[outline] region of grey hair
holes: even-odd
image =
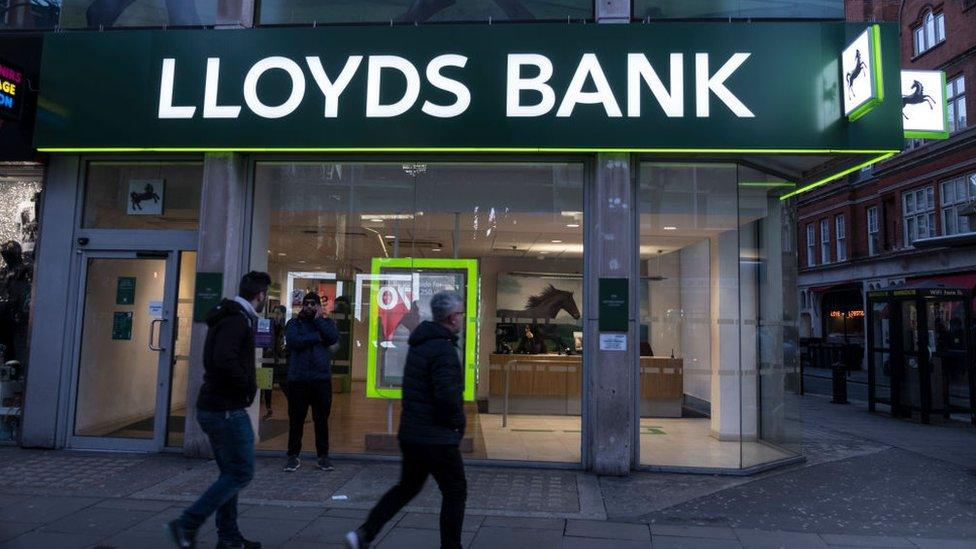
[[[435,322],[441,322],[447,319],[456,307],[464,302],[458,293],[451,291],[442,291],[435,294],[432,298],[430,304],[432,316]]]

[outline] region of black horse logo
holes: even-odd
[[[924,89],[922,85],[918,80],[914,80],[911,87],[913,91],[911,94],[903,96],[903,116],[907,121],[909,118],[908,114],[904,111],[906,106],[915,104],[926,103],[933,111],[936,102],[932,97],[924,93]]]
[[[155,192],[152,184],[146,183],[143,193],[131,192],[130,195],[131,203],[134,210],[142,211],[141,202],[152,199],[154,203],[158,203],[160,199],[159,195]]]
[[[855,94],[853,88],[854,81],[861,75],[862,71],[866,71],[866,66],[861,57],[860,51],[858,48],[855,52],[855,66],[853,70],[846,73],[846,79],[848,91],[848,98],[852,99]]]

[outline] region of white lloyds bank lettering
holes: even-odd
[[[423,77],[429,86],[447,94],[447,104],[424,100],[419,106],[422,113],[433,118],[454,118],[466,113],[472,104],[472,92],[462,77],[470,58],[457,54],[441,54],[427,61],[423,76],[412,60],[396,55],[351,55],[334,64],[334,79],[326,72],[324,60],[317,56],[304,56],[304,67],[291,58],[276,56],[260,59],[246,73],[243,83],[243,104],[260,118],[277,119],[293,115],[305,99],[307,82],[306,67],[324,101],[323,119],[339,118],[340,100],[356,78],[365,78],[365,103],[357,115],[369,118],[390,118],[404,115],[416,107],[421,99]],[[626,83],[610,81],[595,53],[582,53],[564,93],[555,89],[551,83],[556,69],[551,59],[539,53],[514,53],[506,55],[505,116],[509,118],[543,117],[572,118],[578,105],[590,114],[599,106],[607,118],[623,118],[620,100],[626,99],[626,117],[639,118],[649,113],[641,102],[649,94],[668,118],[683,118],[685,114],[685,53],[670,53],[667,87],[645,53],[626,53]],[[727,81],[752,54],[740,52],[734,54],[712,74],[709,53],[694,53],[694,99],[696,117],[707,118],[711,115],[710,102],[713,94],[738,118],[752,118],[756,115],[726,86]],[[202,115],[204,119],[238,119],[243,105],[218,104],[221,77],[221,58],[206,58]],[[162,63],[158,119],[193,119],[198,109],[192,105],[174,105],[176,58],[165,58]],[[286,100],[278,105],[269,105],[258,94],[258,83],[271,70],[284,71],[289,79],[290,91]],[[406,85],[398,99],[383,97],[384,84],[402,77]],[[626,86],[615,91],[614,84]],[[365,61],[366,72],[359,70]],[[224,90],[224,98],[232,97]]]
[[[750,53],[736,53],[713,75],[709,77],[709,54],[701,53],[696,53],[696,110],[697,117],[709,117],[710,110],[709,106],[710,92],[715,94],[738,118],[751,118],[755,116],[742,102],[725,87],[724,83],[731,75],[737,69],[749,58]]]
[[[158,119],[192,119],[197,108],[193,106],[173,106],[173,98],[175,74],[175,58],[164,58],[162,66],[161,81],[158,114]]]
[[[306,86],[305,76],[299,65],[292,60],[285,57],[275,56],[262,59],[251,68],[246,76],[244,83],[244,99],[250,110],[262,118],[275,119],[285,117],[296,110],[304,97]],[[279,106],[269,106],[261,101],[257,93],[257,85],[262,75],[272,69],[284,70],[289,76],[291,80],[292,90],[288,99]]]
[[[313,77],[325,99],[324,118],[336,118],[338,114],[339,97],[345,90],[362,62],[363,56],[355,55],[349,57],[340,73],[334,81],[329,79],[319,57],[307,56],[306,60]]]

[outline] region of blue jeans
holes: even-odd
[[[196,531],[210,515],[216,513],[216,524],[219,541],[234,541],[242,539],[237,523],[237,509],[238,493],[252,480],[254,473],[254,434],[249,416],[245,409],[215,412],[197,409],[197,420],[209,439],[220,474],[218,478],[200,497],[195,503],[184,511],[180,518],[184,528]]]

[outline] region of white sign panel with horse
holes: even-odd
[[[944,73],[940,71],[904,70],[901,73],[901,82],[904,130],[907,137],[930,138],[948,138],[945,92],[946,88]]]
[[[880,96],[881,82],[878,81],[876,51],[878,47],[878,39],[875,27],[869,27],[852,42],[842,53],[842,63],[844,95],[844,114],[852,121],[864,114],[883,98]]]
[[[155,180],[137,179],[129,181],[129,190],[126,213],[129,215],[162,215],[163,211],[165,181],[161,179]]]

